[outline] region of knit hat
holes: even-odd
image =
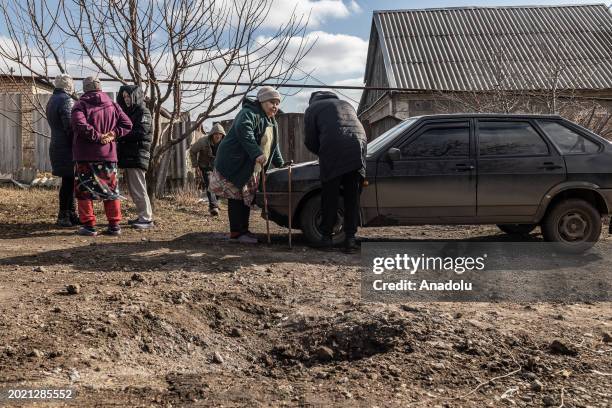
[[[280,94],[277,90],[270,86],[264,86],[259,89],[259,90],[257,94],[257,100],[260,102],[264,102],[269,100],[276,99],[280,102],[281,98]]]
[[[101,83],[99,79],[96,77],[90,76],[83,79],[83,91],[86,92],[90,91],[101,90]]]
[[[55,77],[54,84],[55,88],[63,89],[65,92],[69,93],[69,94],[73,92],[74,88],[74,84],[72,79],[69,75],[65,74],[60,74]]]
[[[211,135],[218,133],[222,134],[224,137],[226,134],[226,133],[223,127],[220,123],[215,123],[212,127],[208,134]]]

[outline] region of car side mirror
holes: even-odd
[[[396,148],[390,148],[387,152],[387,156],[388,160],[392,161],[396,161],[400,160],[401,156],[401,152],[400,149]]]

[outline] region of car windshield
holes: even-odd
[[[370,142],[367,146],[367,156],[371,156],[375,154],[381,150],[387,143],[389,141],[393,139],[397,136],[401,134],[413,124],[419,117],[415,117],[406,120],[397,125]]]

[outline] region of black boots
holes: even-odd
[[[344,244],[342,250],[344,253],[351,254],[358,252],[359,248],[359,247],[354,236],[347,236],[344,242]]]
[[[333,241],[331,236],[323,236],[318,246],[317,247],[322,250],[325,251],[332,251],[333,249]]]
[[[81,223],[78,216],[74,210],[70,210],[72,211],[69,211],[69,218],[72,225],[75,226],[81,225]]]
[[[60,211],[57,218],[56,225],[60,227],[66,228],[67,227],[72,227],[73,225],[70,219],[70,212],[68,211]]]
[[[359,251],[359,247],[354,236],[346,236],[342,249],[342,252],[349,254],[353,254]],[[333,246],[333,242],[332,237],[324,236],[319,242],[317,248],[324,251],[333,251],[334,247]]]
[[[56,224],[60,227],[66,228],[80,225],[79,216],[72,210],[62,210],[64,211],[59,211],[57,219]]]

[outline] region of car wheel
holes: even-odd
[[[300,223],[302,231],[308,242],[313,245],[317,245],[322,240],[322,233],[320,227],[322,218],[321,205],[321,195],[316,195],[307,201],[300,214]],[[342,197],[339,197],[338,204],[338,213],[336,225],[334,227],[333,241],[334,245],[338,245],[344,241],[345,235],[343,229],[343,222],[344,216],[343,211],[344,205]]]
[[[503,232],[510,235],[527,235],[534,230],[537,226],[537,224],[498,224],[498,228]]]
[[[601,231],[601,216],[595,207],[586,201],[578,199],[568,199],[557,204],[547,214],[542,225],[542,232],[545,240],[558,243],[562,249],[571,252],[582,252],[590,248],[598,241]]]

